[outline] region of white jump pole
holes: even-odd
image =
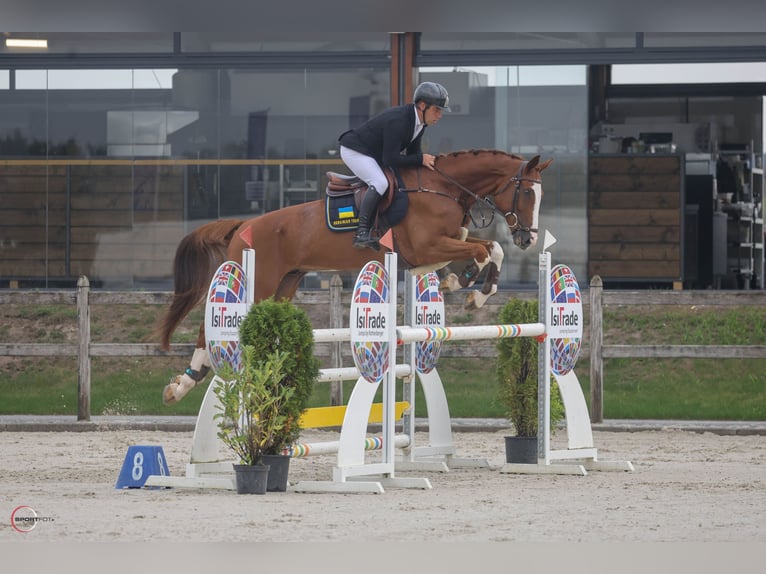
[[[397,333],[398,343],[404,343],[455,340],[471,340],[526,337],[537,337],[545,334],[545,325],[541,323],[533,323],[529,324],[512,324],[447,327],[397,327]]]

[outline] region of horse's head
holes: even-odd
[[[435,191],[421,187],[423,183],[443,187],[445,180],[452,185],[451,193],[457,192],[462,199],[458,203],[469,208],[476,204],[480,209],[487,206],[504,217],[516,246],[524,250],[536,244],[538,233],[539,210],[543,195],[541,173],[552,163],[552,158],[541,163],[539,154],[528,161],[522,157],[497,150],[467,150],[437,157],[437,162],[434,167],[438,179],[432,183],[424,180],[429,175],[417,176],[419,190]]]
[[[551,164],[552,158],[540,164],[540,156],[536,155],[528,161],[521,160],[517,171],[504,186],[495,192],[493,199],[496,207],[504,216],[511,232],[514,244],[521,249],[525,249],[536,244],[538,235],[539,223],[539,212],[543,194],[541,172]]]

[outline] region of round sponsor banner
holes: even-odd
[[[551,305],[548,318],[549,336],[551,348],[551,368],[554,374],[563,375],[569,372],[575,366],[581,347],[583,316],[581,293],[576,277],[567,265],[558,264],[551,271],[550,295]]]
[[[379,262],[371,261],[359,272],[353,292],[349,324],[353,359],[362,376],[371,383],[377,383],[381,381],[389,366],[389,279],[387,271]]]
[[[207,348],[213,369],[217,371],[226,363],[230,364],[235,370],[239,371],[241,367],[241,354],[239,346],[239,326],[246,316],[248,309],[246,296],[247,292],[247,280],[244,270],[237,262],[227,261],[220,266],[214,275],[210,285],[205,311],[205,332]]]
[[[439,288],[440,283],[438,275],[434,272],[416,276],[414,293],[415,327],[445,327],[445,312],[443,296]],[[443,341],[431,341],[429,342],[418,342],[415,346],[416,351],[415,360],[417,372],[428,373],[436,367]]]

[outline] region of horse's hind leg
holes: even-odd
[[[497,292],[497,284],[504,253],[500,245],[495,241],[473,240],[475,242],[485,243],[489,256],[483,261],[475,260],[468,264],[459,275],[451,273],[442,281],[441,288],[446,291],[451,291],[473,286],[476,280],[483,270],[487,267],[487,274],[481,291],[475,290],[468,295],[464,305],[465,309],[476,309],[482,307],[489,297]]]
[[[172,377],[168,385],[164,388],[162,398],[165,405],[173,404],[179,401],[193,388],[206,377],[211,367],[204,334],[204,323],[201,323],[196,347],[189,365],[184,373]]]
[[[183,374],[174,376],[163,391],[163,402],[166,406],[180,401],[192,389],[205,378],[211,369],[211,365],[207,348],[203,321],[200,326],[196,347],[189,365]],[[256,302],[270,295],[276,295],[277,299],[287,298],[292,299],[305,273],[297,271],[289,273],[279,282],[271,274],[261,273],[256,273],[256,291],[255,296]]]

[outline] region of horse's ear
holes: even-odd
[[[537,169],[541,172],[544,170],[552,163],[553,159],[553,158],[550,159],[538,165]]]
[[[551,164],[553,160],[552,158],[540,164],[540,155],[536,155],[529,160],[524,171],[529,172],[536,169],[541,172],[545,169]]]

